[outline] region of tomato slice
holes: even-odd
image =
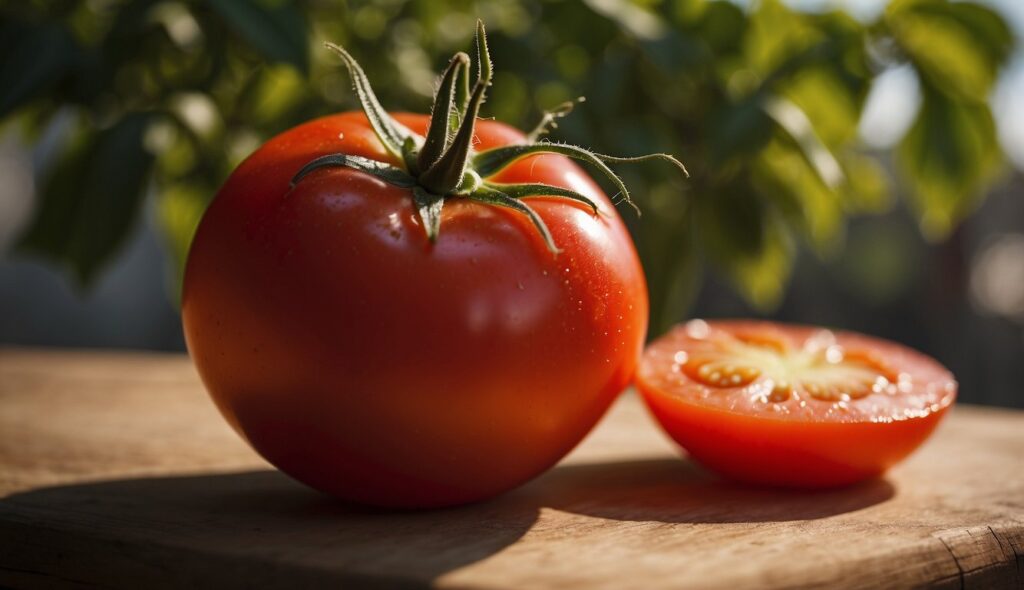
[[[828,487],[848,484],[879,475],[916,449],[929,435],[956,398],[957,384],[951,373],[932,358],[895,343],[850,332],[834,332],[820,328],[751,321],[692,321],[676,327],[646,348],[637,376],[637,385],[650,410],[670,436],[698,462],[727,477],[745,482],[792,487]]]

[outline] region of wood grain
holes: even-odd
[[[884,479],[841,491],[802,493],[746,488],[724,483],[686,462],[657,430],[634,395],[624,396],[597,430],[564,463],[530,484],[491,502],[456,509],[407,513],[374,511],[343,505],[302,487],[269,468],[230,431],[207,398],[186,357],[158,355],[12,350],[0,351],[0,587],[283,587],[606,588],[877,587],[1024,588],[1024,413],[959,406],[922,450]]]

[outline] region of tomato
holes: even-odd
[[[637,385],[647,405],[664,429],[695,461],[731,479],[760,484],[814,488],[849,484],[879,475],[912,452],[929,436],[953,402],[958,388],[950,372],[931,358],[894,343],[854,333],[755,321],[693,321],[675,328],[647,348],[638,370]]]
[[[540,182],[577,191],[596,202],[599,214],[578,203],[549,197],[530,200],[561,252],[553,254],[527,218],[513,211],[462,198],[448,199],[441,213],[439,236],[430,243],[409,191],[348,167],[319,170],[289,189],[291,178],[308,161],[335,151],[394,164],[362,113],[346,113],[310,121],[269,140],[236,169],[208,208],[194,238],[183,284],[182,311],[188,347],[205,385],[228,422],[269,462],[304,483],[347,500],[380,506],[423,507],[459,504],[489,497],[527,481],[553,465],[582,439],[632,378],[645,336],[648,309],[645,279],[628,232],[606,196],[580,168],[560,155],[537,155],[518,160],[492,179],[500,183]],[[500,122],[478,121],[474,141],[475,150],[524,143],[524,135]],[[428,117],[401,113],[394,118],[415,133],[425,133]]]
[[[431,115],[388,114],[378,102],[363,70],[343,48],[327,43],[348,70],[363,110],[325,117],[299,125],[269,140],[233,171],[200,221],[187,261],[182,294],[182,313],[187,345],[204,384],[227,421],[270,463],[310,486],[349,501],[388,507],[435,507],[485,499],[523,483],[552,466],[585,436],[633,377],[645,337],[648,308],[646,284],[632,240],[610,201],[572,158],[589,163],[615,183],[622,201],[632,204],[627,188],[606,164],[658,159],[686,168],[664,153],[628,158],[599,155],[577,146],[536,141],[568,107],[552,111],[530,135],[477,116],[491,83],[492,70],[482,22],[477,24],[477,82],[469,89],[470,58],[456,53],[441,78]]]

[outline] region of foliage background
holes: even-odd
[[[37,258],[63,269],[83,293],[109,268],[141,222],[152,219],[162,236],[171,296],[195,225],[206,204],[232,168],[265,139],[305,119],[356,106],[345,72],[319,41],[343,43],[362,62],[384,104],[395,110],[426,110],[436,75],[452,53],[469,47],[475,18],[486,19],[497,73],[484,114],[530,129],[542,110],[580,95],[588,97],[555,133],[557,138],[623,156],[664,150],[684,159],[693,177],[684,183],[659,166],[619,168],[646,214],[623,213],[635,237],[651,284],[653,335],[696,309],[702,316],[772,313],[785,319],[857,328],[896,338],[938,355],[962,376],[973,374],[1005,404],[1024,401],[980,380],[989,371],[959,352],[946,315],[967,297],[967,268],[946,261],[964,238],[956,228],[1008,174],[990,107],[991,90],[1017,42],[1003,18],[982,4],[936,0],[896,0],[874,15],[859,20],[838,9],[799,11],[777,0],[742,5],[721,0],[565,0],[279,1],[37,0],[0,4],[0,113],[6,134],[35,147],[37,197],[11,256]],[[919,106],[908,129],[890,150],[871,149],[858,132],[870,90],[878,75],[898,70],[914,82]],[[961,298],[935,304],[935,278]],[[1024,377],[1011,357],[998,371]],[[794,291],[785,297],[793,268],[801,268]]]

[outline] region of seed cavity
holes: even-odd
[[[834,334],[826,330],[816,332],[802,344],[788,340],[780,333],[751,331],[737,334],[715,333],[705,334],[706,324],[698,320],[687,325],[688,335],[695,339],[705,337],[696,348],[684,353],[676,353],[674,370],[681,371],[691,380],[711,388],[744,388],[761,379],[765,380],[752,392],[752,399],[765,403],[782,404],[791,400],[806,408],[807,399],[831,404],[835,410],[848,411],[851,403],[874,393],[892,395],[912,390],[911,376],[905,373],[895,374],[876,356],[866,351],[848,350],[838,343]]]
[[[768,401],[775,403],[779,403],[787,401],[791,398],[793,394],[792,388],[788,383],[780,382],[774,385],[771,392],[768,397]]]
[[[748,385],[761,375],[761,371],[752,367],[733,364],[719,364],[715,362],[697,359],[692,359],[683,368],[690,378],[707,386],[720,388],[733,387],[742,387]]]

